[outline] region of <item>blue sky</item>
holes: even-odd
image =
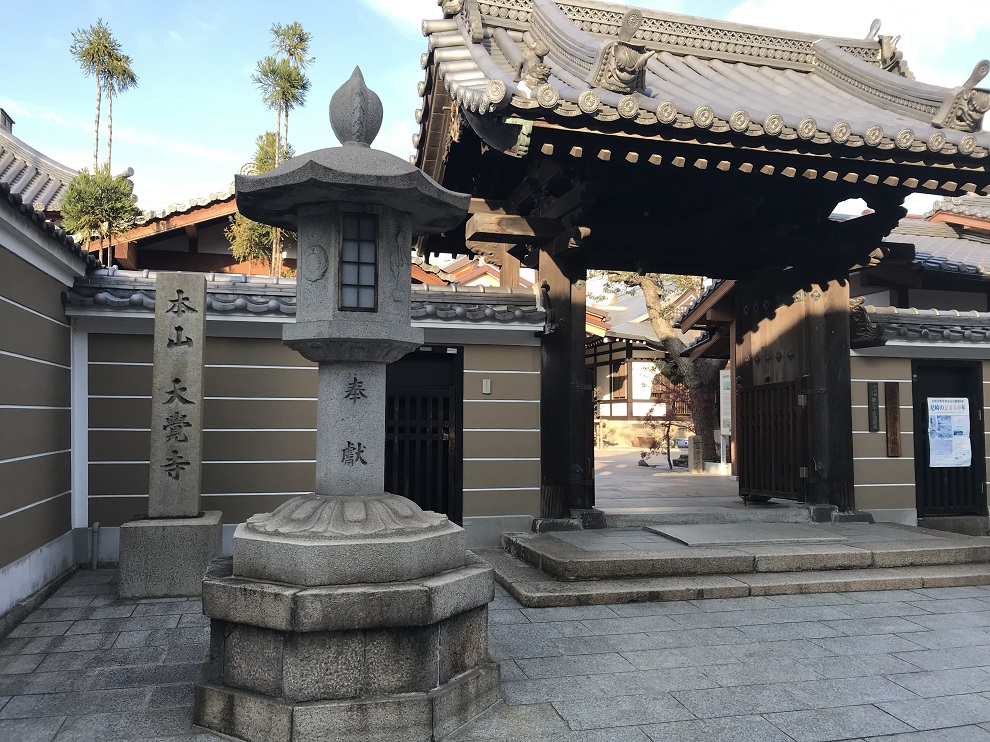
[[[421,18],[441,16],[435,0],[299,0],[283,4],[250,0],[52,0],[42,6],[20,0],[0,0],[0,18],[8,30],[4,35],[5,74],[0,82],[0,104],[15,120],[14,134],[31,146],[70,167],[92,166],[95,83],[84,76],[69,52],[72,31],[104,19],[133,61],[140,87],[115,99],[113,169],[132,168],[141,207],[160,208],[226,189],[241,166],[252,158],[255,136],[275,126],[275,115],[264,107],[249,78],[258,59],[270,53],[270,25],[298,21],[313,35],[311,53],[317,58],[309,73],[313,86],[306,106],[291,113],[289,139],[298,153],[336,145],[327,120],[327,105],[333,92],[359,64],[369,85],[383,98],[386,119],[375,146],[405,157],[412,154],[413,114],[420,104],[415,85],[425,76],[418,62],[427,45],[418,28]],[[641,0],[629,4],[760,25],[848,37],[865,37],[874,17],[883,19],[882,33],[901,34],[900,47],[919,80],[949,86],[964,82],[979,59],[990,56],[990,2],[986,0],[947,0],[936,6],[898,0],[834,0],[826,5],[786,0]],[[105,159],[105,105],[100,159]]]

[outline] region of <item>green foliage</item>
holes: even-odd
[[[132,228],[140,212],[132,192],[133,184],[124,175],[112,176],[108,165],[104,165],[92,174],[85,168],[68,184],[61,206],[62,226],[71,233],[79,234],[87,245],[94,239],[99,239],[100,243]]]
[[[113,37],[109,27],[99,18],[96,24],[86,29],[77,29],[72,35],[73,41],[69,50],[79,63],[86,76],[93,76],[102,77],[108,61],[116,54],[120,54],[120,45]]]
[[[275,133],[270,131],[256,137],[256,149],[253,161],[254,167],[254,174],[258,175],[266,173],[275,168],[277,164],[282,162],[294,156],[295,152],[293,148],[278,142]]]
[[[231,251],[235,259],[241,262],[256,260],[262,261],[271,268],[273,244],[281,244],[285,231],[253,221],[237,212],[229,218],[229,224],[224,233],[231,246]],[[283,147],[279,151],[275,132],[266,132],[256,138],[256,149],[253,162],[255,174],[263,174],[273,169],[277,163],[292,157],[294,153],[291,147]],[[280,151],[279,157],[275,154]]]
[[[272,39],[272,45],[276,53],[289,60],[296,68],[305,69],[315,61],[314,57],[308,56],[309,45],[313,34],[304,31],[300,23],[295,21],[284,26],[280,24],[273,24],[271,29]]]
[[[234,258],[240,262],[259,260],[270,266],[272,255],[272,246],[275,228],[251,220],[239,213],[236,213],[229,218],[229,225],[223,233],[230,243],[230,248]]]

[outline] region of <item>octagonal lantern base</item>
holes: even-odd
[[[467,551],[462,567],[411,580],[392,583],[306,587],[243,578],[233,574],[231,558],[212,561],[203,584],[205,613],[211,618],[210,656],[196,689],[195,722],[207,728],[247,742],[323,742],[327,740],[421,742],[441,739],[499,701],[499,666],[489,655],[487,638],[488,604],[494,597],[493,572],[488,565]]]

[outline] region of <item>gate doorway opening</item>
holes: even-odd
[[[915,463],[915,479],[918,517],[953,515],[987,515],[986,470],[983,416],[983,379],[981,363],[976,361],[916,360],[912,364],[912,389],[914,417]],[[932,467],[929,427],[936,421],[930,420],[928,398],[966,398],[969,403],[971,465],[964,467]]]
[[[452,522],[461,525],[463,514],[462,465],[461,454],[463,382],[463,350],[459,347],[424,347],[387,366],[386,378],[386,427],[385,490],[409,498],[424,509],[446,514]]]

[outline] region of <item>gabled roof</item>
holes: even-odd
[[[540,118],[571,126],[611,124],[646,136],[668,130],[695,130],[773,140],[802,140],[811,145],[834,144],[853,152],[886,150],[979,159],[990,153],[990,134],[981,131],[982,115],[990,103],[990,92],[974,88],[990,67],[984,60],[960,87],[944,88],[908,79],[907,66],[892,37],[878,36],[879,22],[865,39],[824,39],[816,36],[626,7],[596,0],[446,0],[447,19],[422,23],[431,50],[423,59],[424,68],[432,59],[440,80],[473,127],[475,119]]]
[[[22,201],[35,210],[50,213],[59,211],[61,199],[69,182],[77,175],[76,171],[44,155],[23,142],[2,126],[0,126],[0,182],[8,186],[11,193],[20,197]]]
[[[988,221],[987,227],[990,231],[990,198],[976,195],[968,195],[941,199],[935,202],[930,212],[926,214],[926,218],[930,217],[939,212],[946,212],[962,216],[973,217]]]
[[[870,347],[885,344],[890,341],[921,341],[944,344],[968,343],[985,343],[990,341],[990,313],[974,311],[905,309],[901,308],[864,305],[853,300],[852,326],[853,330],[852,344],[854,348]]]

